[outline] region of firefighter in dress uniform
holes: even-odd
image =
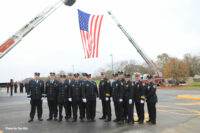
[[[102,106],[103,116],[99,119],[106,119],[105,122],[107,122],[111,121],[111,103],[110,105],[111,99],[110,100],[111,96],[111,85],[110,80],[106,78],[104,73],[102,71],[101,76],[101,80],[99,86],[99,90],[100,98],[102,102]]]
[[[153,77],[152,75],[148,75],[147,78],[148,78],[148,82],[146,84],[146,90],[145,92],[147,105],[149,116],[149,120],[147,122],[151,125],[157,124],[156,123],[156,104],[158,101],[156,91],[156,86],[153,82]]]
[[[123,85],[124,93],[124,99],[123,97],[124,105],[124,112],[127,112],[124,114],[124,118],[126,121],[126,123],[133,124],[134,124],[133,111],[133,106],[134,90],[134,84],[131,80],[130,82],[130,74],[125,74],[125,81],[123,83],[121,82],[122,87]]]
[[[47,120],[49,121],[53,119],[53,117],[56,122],[57,118],[58,111],[57,106],[57,96],[58,88],[59,80],[58,82],[55,78],[55,74],[56,73],[52,72],[50,74],[50,79],[48,79],[46,83],[46,87],[45,91],[47,98],[49,110],[49,118]]]
[[[29,85],[28,89],[29,87],[27,94],[28,94],[28,98],[31,98],[30,102],[31,106],[30,119],[28,122],[32,122],[34,118],[36,110],[37,108],[38,119],[39,121],[43,121],[42,116],[43,111],[42,108],[42,97],[44,97],[45,96],[44,91],[44,83],[43,81],[39,79],[40,75],[40,73],[36,72],[34,77],[35,78],[29,81]]]
[[[118,122],[116,123],[122,124],[124,123],[123,118],[123,92],[124,94],[123,86],[121,86],[121,82],[118,77],[118,73],[114,73],[116,74],[113,74],[113,79],[114,81],[112,83],[112,91],[111,95],[112,97],[111,99],[113,100],[114,104],[116,119],[112,121],[114,122]]]
[[[135,84],[134,89],[135,93],[134,94],[134,101],[137,113],[138,119],[136,122],[139,122],[139,124],[143,124],[144,122],[144,110],[145,94],[145,82],[144,84],[141,80],[140,82],[140,76],[139,74],[135,74]]]
[[[96,100],[98,97],[98,91],[97,87],[96,82],[92,81],[91,76],[91,74],[87,74],[87,79],[88,79],[85,84],[85,87],[83,89],[83,102],[88,103],[86,104],[87,120],[93,122],[95,121],[96,111]]]

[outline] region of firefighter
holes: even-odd
[[[17,93],[17,91],[18,85],[16,81],[14,84],[14,92]]]
[[[96,100],[98,97],[98,91],[96,83],[93,80],[92,82],[91,75],[92,74],[87,74],[87,79],[88,79],[85,84],[85,86],[83,90],[84,91],[83,94],[83,102],[85,102],[86,103],[87,101],[86,107],[87,115],[87,120],[93,122],[95,121],[96,111]]]
[[[146,83],[146,90],[145,92],[147,105],[149,116],[149,120],[147,122],[151,125],[157,124],[156,123],[156,104],[158,100],[157,98],[156,91],[156,86],[153,82],[153,77],[152,75],[148,75],[147,77],[148,79],[148,83]]]
[[[20,86],[20,93],[24,93],[23,92],[24,85],[21,81]]]
[[[60,74],[60,81],[58,87],[57,97],[57,101],[59,108],[59,118],[58,122],[61,122],[63,117],[62,112],[64,106],[65,111],[67,111],[67,105],[66,103],[68,99],[66,98],[70,97],[69,94],[70,96],[70,91],[68,85],[66,81],[66,75],[62,74],[61,76]],[[70,98],[69,99],[70,101]]]
[[[76,122],[77,121],[77,117],[78,107],[79,109],[80,114],[80,118],[81,122],[85,121],[83,119],[83,115],[84,117],[83,112],[84,112],[82,106],[81,107],[82,97],[82,85],[80,80],[79,79],[79,74],[77,73],[78,74],[74,74],[74,79],[75,79],[73,83],[72,84],[71,89],[70,87],[71,91],[72,104],[73,112],[73,122]]]
[[[145,91],[145,83],[142,83],[142,81],[140,81],[140,76],[139,74],[135,74],[135,82],[134,89],[135,93],[134,94],[134,101],[137,113],[138,119],[136,122],[139,122],[139,124],[143,124],[144,122],[144,107]]]
[[[107,122],[111,121],[111,107],[110,103],[111,91],[111,87],[110,80],[109,80],[106,78],[104,73],[102,71],[101,76],[101,80],[99,86],[99,90],[100,98],[102,102],[102,106],[103,116],[100,118],[98,119],[106,119],[105,122]]]
[[[116,123],[122,124],[124,123],[123,118],[123,86],[122,88],[121,83],[118,77],[118,76],[117,72],[116,74],[113,74],[113,79],[114,81],[112,83],[112,97],[111,99],[113,100],[114,104],[116,119],[112,122],[118,122]]]
[[[71,118],[72,114],[72,102],[68,100],[66,104],[67,104],[67,110],[65,119],[67,120]],[[71,88],[73,81],[74,83],[73,74],[72,73],[68,73],[68,79],[66,80],[68,85],[69,89]],[[69,97],[68,98],[69,100]]]
[[[118,71],[118,77],[121,82],[124,82],[125,81],[123,73],[123,71]]]
[[[133,124],[134,124],[133,113],[133,105],[134,89],[134,83],[130,81],[130,74],[125,74],[125,81],[123,83],[121,82],[122,87],[123,85],[124,93],[124,99],[123,97],[124,105],[124,118],[126,121],[126,123]]]
[[[82,73],[83,78],[82,83],[82,94],[84,89],[84,88],[88,79],[87,76],[89,75],[86,73]],[[83,118],[85,118],[86,114],[86,103],[82,101],[81,105],[82,103],[81,107],[82,105],[83,111]],[[83,95],[82,96],[83,98]]]
[[[38,119],[39,121],[43,121],[42,116],[43,111],[42,108],[42,99],[40,98],[44,97],[44,83],[43,81],[39,79],[40,75],[40,73],[36,72],[34,77],[34,79],[30,80],[29,83],[29,88],[27,94],[28,92],[28,98],[32,98],[31,99],[30,103],[31,105],[30,120],[27,122],[32,122],[34,118],[36,109],[37,108]]]
[[[55,74],[56,73],[52,72],[50,74],[50,79],[47,80],[46,84],[46,88],[45,90],[47,91],[45,91],[47,98],[49,110],[49,118],[47,120],[49,121],[53,119],[53,117],[56,122],[57,120],[57,115],[58,111],[57,106],[57,96],[58,86],[59,82],[55,79]]]

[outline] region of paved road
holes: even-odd
[[[135,125],[119,125],[112,122],[106,123],[100,120],[96,119],[96,122],[92,123],[85,122],[83,123],[79,122],[75,123],[69,122],[64,121],[60,123],[52,121],[53,122],[47,122],[46,119],[48,118],[48,111],[46,101],[43,102],[44,113],[43,117],[46,121],[39,122],[36,118],[32,124],[27,122],[29,114],[30,107],[29,102],[26,98],[25,94],[17,94],[12,97],[8,96],[4,90],[0,90],[0,129],[5,133],[33,133],[37,132],[48,133],[53,133],[57,132],[62,133],[114,133],[130,133],[134,131],[136,133],[189,133],[187,132],[194,133],[199,133],[200,129],[200,101],[188,100],[180,99],[176,98],[177,95],[192,94],[200,94],[200,90],[181,90],[159,89],[158,92],[159,102],[157,105],[158,112],[157,113],[157,125],[153,126],[146,124],[140,125],[136,123]],[[101,109],[100,102],[98,102],[97,109],[97,118],[101,117]],[[145,113],[146,119],[148,119],[148,115]],[[113,120],[114,118],[114,109],[113,111]],[[136,113],[135,117],[136,119]]]

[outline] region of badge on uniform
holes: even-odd
[[[122,87],[123,86],[123,82],[121,82]]]
[[[139,89],[139,84],[137,86]]]
[[[65,88],[67,88],[67,85],[65,85]]]
[[[107,79],[107,83],[110,83],[109,79],[108,81]]]
[[[128,85],[125,86],[128,87]]]
[[[155,84],[154,86],[153,84],[153,88],[156,88]]]
[[[102,87],[104,84],[105,83],[102,83]]]
[[[85,85],[88,87],[89,85],[90,84]]]
[[[132,83],[132,86],[134,86],[134,83]]]
[[[143,83],[143,86],[145,86],[145,83]]]
[[[115,85],[118,86],[118,84]]]

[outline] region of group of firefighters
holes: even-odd
[[[147,76],[149,82],[143,83],[140,79],[140,75],[135,73],[135,81],[130,80],[131,74],[124,74],[120,71],[113,74],[113,80],[110,80],[105,77],[105,73],[101,72],[101,79],[99,85],[98,85],[92,80],[91,75],[92,74],[82,73],[83,78],[81,81],[78,73],[75,74],[69,73],[67,77],[65,74],[60,75],[60,81],[56,80],[54,72],[51,72],[48,80],[44,86],[44,81],[40,80],[40,73],[36,72],[34,75],[34,79],[30,80],[28,84],[27,94],[30,99],[31,109],[30,116],[30,120],[27,122],[32,122],[34,119],[36,108],[37,108],[38,121],[43,121],[42,116],[42,99],[47,97],[47,99],[49,110],[49,116],[48,121],[54,120],[55,121],[61,122],[63,118],[63,114],[62,112],[64,107],[65,113],[65,118],[67,121],[73,117],[73,122],[77,122],[78,112],[79,108],[79,117],[81,122],[84,122],[85,118],[88,121],[94,122],[96,114],[96,102],[100,99],[102,103],[102,114],[101,120],[105,120],[105,122],[110,122],[112,117],[111,104],[113,100],[114,106],[116,119],[112,121],[121,124],[125,123],[134,124],[134,122],[138,122],[140,124],[144,124],[144,105],[146,100],[149,115],[149,119],[147,122],[152,125],[156,123],[156,102],[157,104],[156,86],[153,82],[153,77],[150,75]],[[134,103],[135,105],[138,117],[138,121],[134,121]]]

